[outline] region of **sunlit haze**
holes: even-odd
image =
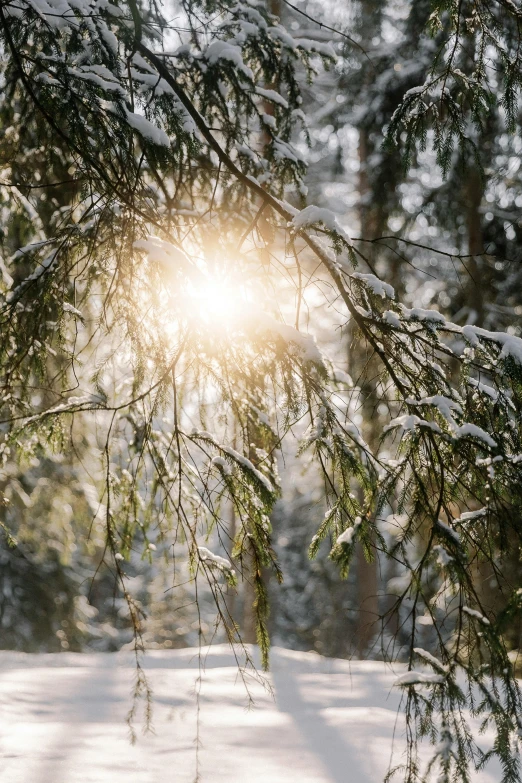
[[[196,318],[202,322],[220,330],[227,329],[237,324],[245,312],[245,309],[248,299],[245,287],[232,280],[208,276],[197,285],[191,283],[187,304],[189,317]]]

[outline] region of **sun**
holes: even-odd
[[[221,331],[225,331],[239,324],[245,313],[248,302],[248,298],[245,287],[230,279],[207,276],[196,284],[191,283],[187,303],[189,316],[196,319],[207,326]]]

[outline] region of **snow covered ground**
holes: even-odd
[[[154,734],[142,735],[138,719],[138,741],[131,747],[125,717],[131,705],[131,692],[136,674],[131,653],[31,655],[0,652],[0,778],[3,783],[194,783],[197,756],[201,783],[379,783],[388,767],[400,693],[392,685],[398,673],[377,662],[351,662],[321,658],[316,654],[274,649],[272,653],[271,693],[251,677],[248,684],[255,703],[251,709],[230,648],[215,645],[204,657],[204,670],[198,687],[199,661],[196,650],[148,652],[144,666],[154,693]],[[501,778],[493,768],[474,779],[483,783],[493,783]],[[399,761],[402,744],[397,723],[394,762]],[[199,687],[199,754],[197,754],[197,702],[194,691]]]

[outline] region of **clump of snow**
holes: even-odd
[[[273,139],[272,144],[274,151],[274,157],[278,160],[283,160],[285,159],[290,160],[294,163],[306,163],[306,159],[296,148],[296,147],[278,137]]]
[[[337,56],[333,47],[332,44],[320,42],[316,40],[305,38],[301,38],[297,39],[294,39],[296,45],[306,51],[312,53],[316,53],[322,56],[327,57],[330,59],[336,60]]]
[[[387,516],[385,520],[385,524],[387,532],[395,536],[399,535],[403,533],[408,524],[409,520],[409,516],[406,514],[398,514],[394,513]]]
[[[401,324],[399,316],[395,312],[390,310],[386,310],[382,315],[383,320],[391,326],[395,328],[400,328]]]
[[[443,395],[434,395],[429,397],[425,397],[418,400],[408,398],[406,401],[409,405],[420,406],[428,405],[436,407],[442,417],[446,419],[450,424],[454,424],[452,413],[454,411],[462,414],[462,409],[459,403]]]
[[[277,126],[276,120],[274,116],[267,113],[264,113],[260,115],[262,120],[264,124],[271,128],[275,130]]]
[[[437,433],[442,433],[438,423],[425,420],[413,414],[404,414],[404,415],[397,417],[384,427],[383,434],[394,428],[399,427],[408,432],[413,432],[416,427],[422,427],[430,429]]]
[[[352,246],[352,241],[343,228],[339,224],[336,216],[330,209],[322,208],[312,205],[308,206],[293,217],[292,224],[295,229],[299,231],[311,225],[322,223],[328,229],[335,232],[344,239],[349,246]]]
[[[20,248],[15,251],[11,257],[11,261],[17,260],[22,257],[43,247],[53,241],[49,239],[44,239],[44,240],[33,242]]]
[[[258,29],[263,30],[267,30],[267,25],[266,21],[262,15],[254,6],[260,4],[255,0],[249,0],[249,3],[238,3],[233,7],[229,9],[231,13],[241,15],[247,18],[251,24],[253,24]],[[239,19],[242,24],[243,20]]]
[[[349,374],[337,368],[334,368],[332,373],[333,379],[336,383],[340,383],[345,384],[350,387],[354,386],[353,380]]]
[[[474,348],[480,344],[479,337],[496,343],[502,346],[500,354],[500,358],[512,357],[517,363],[522,365],[522,339],[516,336],[503,332],[492,332],[482,328],[470,325],[465,325],[461,330],[463,335]]]
[[[408,99],[412,99],[419,95],[421,95],[427,91],[430,85],[429,83],[427,84],[419,85],[409,89],[404,93],[403,100],[404,102]]]
[[[206,431],[200,430],[194,430],[192,435],[197,438],[201,438],[210,442],[222,452],[230,457],[235,462],[245,468],[255,476],[268,492],[273,493],[274,489],[269,479],[259,470],[255,466],[248,458],[228,445],[220,444],[212,434]],[[218,462],[213,464],[221,465]]]
[[[453,416],[453,411],[459,414],[463,413],[461,405],[450,398],[440,395],[436,395],[418,400],[409,397],[406,401],[410,406],[418,406],[431,405],[436,407],[441,416],[447,421],[452,435],[455,439],[470,437],[481,441],[491,448],[496,448],[497,444],[493,438],[479,426],[469,422],[458,425]],[[400,426],[403,430],[411,432],[417,427],[424,427],[429,428],[442,435],[442,431],[436,422],[427,421],[413,414],[405,414],[392,420],[384,429],[383,433]]]
[[[155,75],[157,74],[156,70],[151,66],[151,64],[146,61],[139,53],[135,52],[132,58],[133,64],[137,66],[143,70]]]
[[[170,140],[166,132],[156,126],[142,115],[136,113],[129,110],[125,109],[126,118],[127,122],[131,127],[139,132],[141,136],[157,145],[161,146],[170,147]]]
[[[222,451],[230,456],[239,464],[255,475],[256,477],[263,485],[268,492],[273,493],[274,489],[268,478],[259,470],[258,470],[248,458],[238,452],[230,446],[223,445],[219,446]]]
[[[434,546],[432,550],[437,557],[437,563],[440,567],[445,568],[448,564],[454,560],[454,559],[447,551],[444,546],[439,544],[439,545]]]
[[[238,153],[251,160],[252,162],[257,163],[258,157],[251,148],[243,144],[236,144],[235,147]]]
[[[267,27],[267,31],[274,39],[278,40],[285,46],[291,50],[295,50],[297,47],[296,40],[288,33],[284,27],[280,25]]]
[[[441,528],[445,533],[448,536],[453,539],[456,543],[460,545],[460,538],[459,534],[439,518],[437,521],[437,527]]]
[[[352,273],[352,277],[361,281],[378,297],[394,299],[395,295],[394,288],[389,284],[381,280],[373,274]]]
[[[193,436],[198,438],[202,438],[209,441],[215,445],[219,445],[215,438],[213,434],[207,431],[203,430],[199,430],[195,429],[192,434]]]
[[[480,427],[472,423],[464,423],[455,430],[455,438],[472,437],[482,441],[492,448],[497,448],[497,443],[493,438]]]
[[[424,660],[432,665],[436,669],[443,672],[448,672],[448,667],[444,665],[434,656],[429,652],[419,647],[415,647],[414,650],[415,653]]]
[[[153,235],[150,235],[145,239],[136,240],[133,244],[134,249],[145,251],[150,261],[158,263],[167,268],[185,268],[189,262],[183,252],[173,245]]]
[[[478,620],[485,625],[487,626],[491,625],[489,619],[484,616],[478,611],[471,608],[467,606],[463,606],[462,608],[464,612],[469,616],[474,618]]]
[[[401,675],[397,678],[394,684],[400,687],[405,687],[418,684],[427,685],[443,684],[445,678],[441,675],[425,672],[414,671],[412,670]]]
[[[479,391],[485,394],[490,397],[493,401],[497,401],[499,396],[499,392],[494,388],[480,381],[473,378],[469,378],[468,383],[473,386]]]
[[[270,420],[266,413],[253,404],[252,402],[246,400],[244,401],[250,412],[251,411],[254,412],[256,416],[261,423],[262,424],[269,429],[271,429],[271,425]]]
[[[263,87],[256,86],[255,89],[256,94],[274,103],[283,107],[283,108],[288,109],[288,103],[286,99],[277,92],[275,90],[262,88]]]
[[[487,514],[488,508],[484,507],[475,511],[467,512],[462,513],[459,518],[455,519],[455,523],[464,523],[472,521],[483,517]]]
[[[214,456],[211,461],[211,464],[215,466],[226,475],[231,475],[232,472],[230,467],[224,458],[219,456]]]
[[[336,545],[340,545],[344,543],[351,545],[354,536],[357,530],[360,526],[362,522],[362,518],[359,516],[357,516],[354,521],[353,525],[348,528],[339,535],[336,541]]]
[[[91,83],[109,92],[117,92],[122,98],[127,98],[127,92],[119,82],[115,81],[115,77],[110,70],[102,66],[90,65],[92,66],[82,66],[79,68],[74,68],[68,67],[67,70],[70,75],[74,77]]]
[[[263,312],[258,312],[255,317],[262,327],[270,331],[279,335],[284,342],[294,344],[301,354],[304,361],[312,363],[321,368],[324,368],[324,360],[320,350],[313,336],[304,334],[288,324],[284,324],[272,318],[267,314]]]
[[[240,47],[228,41],[218,40],[213,40],[204,52],[204,57],[211,65],[215,64],[220,60],[226,60],[232,63],[249,79],[253,79],[253,73],[251,69],[244,64]]]
[[[117,108],[115,104],[105,100],[99,101],[101,107],[113,115],[120,116],[120,111],[122,108],[128,125],[138,132],[145,139],[159,146],[170,147],[170,140],[165,131],[155,125],[144,116],[131,111],[123,105]]]
[[[435,310],[428,310],[420,308],[413,308],[411,309],[407,308],[403,305],[401,305],[404,320],[415,320],[427,323],[433,325],[437,324],[443,326],[446,322],[444,315]]]
[[[83,316],[81,312],[79,310],[69,303],[66,302],[62,304],[62,308],[64,312],[66,312],[70,313],[83,320]]]
[[[233,570],[231,564],[229,560],[218,555],[212,552],[207,548],[203,546],[198,546],[198,551],[200,559],[204,562],[209,562],[214,565],[218,567],[220,570],[231,571]]]
[[[389,594],[395,595],[399,596],[406,593],[409,589],[411,585],[411,577],[410,573],[406,573],[400,576],[393,577],[387,581],[386,585],[386,589]]]

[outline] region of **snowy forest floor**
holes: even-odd
[[[136,720],[137,742],[131,747],[125,717],[132,703],[131,691],[136,677],[132,653],[32,655],[0,652],[0,780],[11,783],[193,783],[196,776],[197,714],[196,691],[199,687],[199,771],[201,783],[352,783],[379,783],[388,769],[394,733],[394,763],[399,763],[403,749],[402,724],[397,719],[400,691],[392,686],[399,672],[377,662],[350,662],[275,648],[272,652],[270,681],[273,694],[249,676],[249,690],[255,702],[251,709],[230,648],[218,645],[204,650],[202,679],[198,686],[199,665],[198,650],[147,652],[143,665],[154,692],[153,733],[142,735],[141,716]],[[500,779],[499,769],[490,768],[473,779],[482,783],[492,783]]]

